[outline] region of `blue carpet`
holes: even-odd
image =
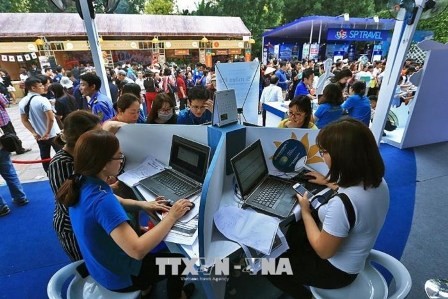
[[[386,166],[386,171],[385,178],[388,184],[390,193],[390,207],[382,230],[381,231],[374,248],[387,253],[398,259],[400,259],[404,250],[411,228],[415,201],[416,179],[416,163],[413,150],[402,150],[386,144],[381,144],[380,151]]]
[[[54,199],[48,181],[22,184],[30,202],[27,206],[20,207],[10,204],[10,196],[8,188],[4,185],[0,189],[0,193],[8,203],[11,209],[11,214],[0,218],[0,234],[2,247],[0,251],[0,298],[46,298],[46,286],[51,276],[60,268],[70,261],[60,246],[52,227],[52,218],[54,207]]]

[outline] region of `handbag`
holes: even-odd
[[[13,152],[21,148],[21,142],[18,137],[14,134],[10,133],[7,133],[0,136],[0,143],[3,149],[9,152]]]

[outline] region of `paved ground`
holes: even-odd
[[[22,140],[24,148],[30,148],[33,150],[21,155],[17,155],[14,153],[11,154],[11,158],[13,161],[33,161],[40,160],[39,148],[35,140],[31,134],[22,124],[20,117],[19,109],[18,105],[11,105],[7,110],[19,138]],[[33,181],[46,180],[47,178],[46,174],[43,169],[41,163],[27,164],[22,164],[14,163],[17,172],[22,183],[27,182]],[[4,180],[0,177],[0,184],[5,184]],[[52,152],[52,156],[55,154]]]

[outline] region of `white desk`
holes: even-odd
[[[289,102],[266,102],[268,103],[263,103],[263,108],[266,112],[266,127],[278,127],[279,124],[281,120],[285,119],[289,110],[288,106]]]

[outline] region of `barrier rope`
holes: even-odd
[[[12,160],[11,159],[12,163],[19,164],[32,164],[41,163],[50,162],[51,160],[51,158],[45,158],[47,159],[37,160]]]

